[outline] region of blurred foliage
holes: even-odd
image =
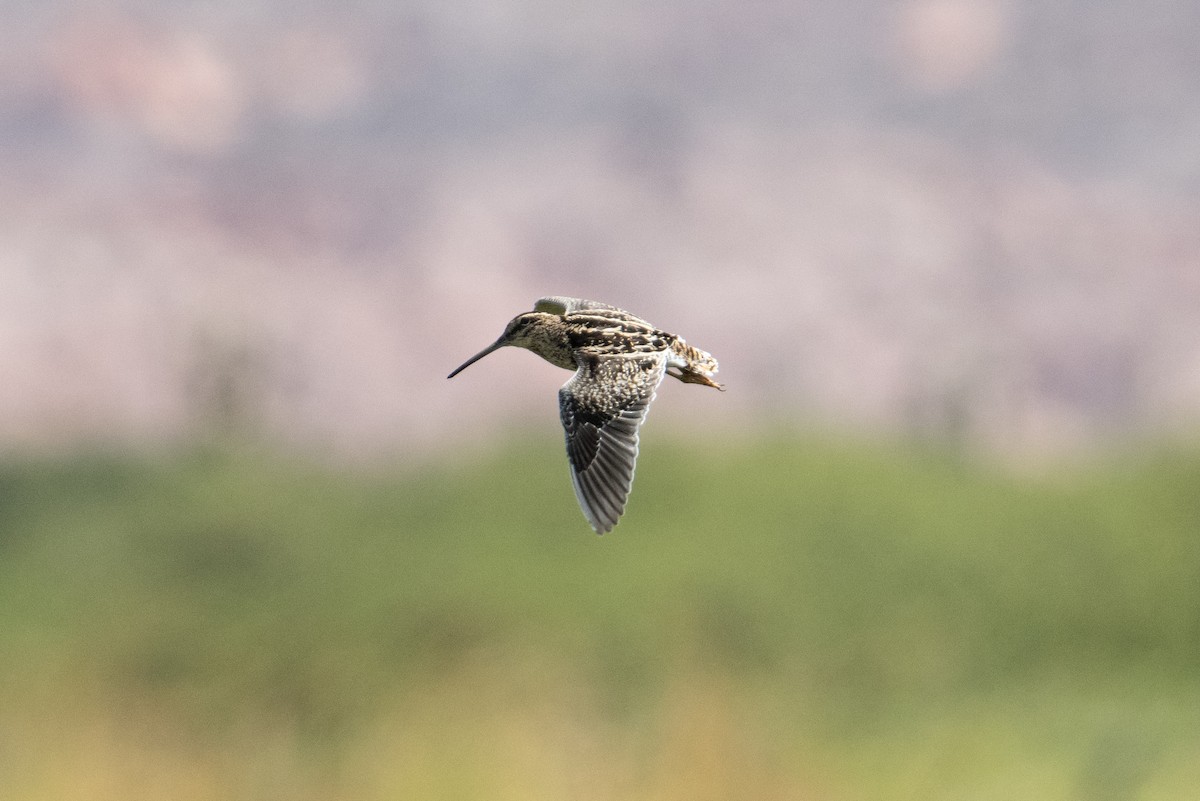
[[[547,437],[515,439],[486,458],[347,470],[238,449],[157,456],[7,461],[0,478],[0,798],[255,799],[513,798],[1178,799],[1192,797],[1200,771],[1200,455],[1166,450],[1028,475],[925,448],[789,436],[698,446],[664,440],[644,449],[631,505],[622,526],[602,539],[591,534],[575,504],[558,442]]]

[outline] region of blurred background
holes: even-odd
[[[1182,0],[605,1],[578,8],[540,0],[314,3],[55,0],[0,9],[0,799],[964,799],[1185,799],[1200,782],[1200,5]],[[571,494],[554,396],[566,374],[526,353],[504,350],[447,383],[443,377],[542,295],[587,296],[626,308],[717,356],[728,393],[665,384],[648,423],[630,512],[612,536],[592,536]]]

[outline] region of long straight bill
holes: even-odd
[[[505,343],[498,341],[489,346],[468,360],[449,374],[447,378],[452,378],[466,368],[482,358],[503,346]]]

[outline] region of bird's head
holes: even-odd
[[[455,369],[447,378],[451,378],[472,364],[498,349],[505,346],[528,347],[535,340],[537,331],[546,324],[547,319],[554,315],[538,311],[533,311],[520,314],[512,319],[507,325],[504,332],[496,341]]]

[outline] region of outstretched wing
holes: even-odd
[[[579,355],[580,369],[559,391],[560,413],[565,432],[566,446],[575,491],[584,514],[597,533],[606,533],[614,527],[623,512],[631,489],[638,450],[638,433],[665,373],[666,353],[610,356],[597,356],[584,353]]]

